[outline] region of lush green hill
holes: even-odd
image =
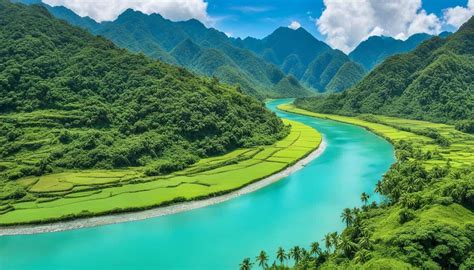
[[[388,58],[368,75],[354,88],[341,94],[335,94],[320,98],[299,99],[295,102],[300,107],[315,111],[326,113],[349,114],[367,113],[380,114],[440,122],[453,122],[464,119],[473,119],[474,93],[474,36],[474,19],[471,19],[454,34],[445,39],[435,37],[423,43],[411,53],[398,55]]]
[[[87,17],[81,17],[64,7],[53,7],[42,4],[54,15],[72,24],[88,30],[94,34],[106,37],[122,48],[126,48],[134,52],[140,52],[155,59],[161,60],[165,62],[182,66],[202,75],[218,77],[221,81],[231,84],[239,84],[243,92],[261,99],[265,97],[300,97],[312,95],[311,91],[299,86],[298,90],[292,89],[291,94],[275,89],[280,80],[285,79],[286,75],[276,66],[269,63],[248,50],[236,47],[225,34],[212,28],[207,28],[200,22],[194,19],[181,22],[173,22],[164,18],[158,14],[147,15],[130,9],[122,13],[116,20],[109,22],[97,23]],[[199,55],[190,54],[178,55],[178,51],[187,49],[182,46],[190,46],[189,41],[193,42],[194,50],[199,50]]]
[[[339,73],[337,78],[334,77],[346,62],[351,62],[347,55],[340,51],[331,49],[327,44],[318,40],[302,28],[295,30],[285,27],[280,27],[270,35],[261,40],[253,38],[237,39],[233,42],[238,46],[243,47],[251,50],[260,55],[267,60],[277,65],[287,74],[289,74],[300,80],[302,84],[319,92],[334,91],[342,91],[352,86],[363,77],[352,76],[355,74],[360,74],[361,68],[356,65],[346,65],[344,70]],[[325,89],[332,79],[338,81],[337,86],[330,89]],[[346,74],[349,77],[345,78]]]
[[[238,92],[232,87],[220,84],[217,79],[207,79],[198,77],[183,69],[159,62],[117,47],[111,42],[101,37],[96,37],[83,30],[56,19],[44,7],[13,4],[5,0],[0,0],[0,115],[0,175],[1,197],[21,199],[25,194],[14,180],[21,177],[75,169],[101,168],[106,169],[151,165],[150,173],[161,174],[183,168],[195,162],[202,157],[224,153],[242,146],[269,144],[287,134],[287,130],[276,116],[264,108],[263,104]]]
[[[350,59],[363,65],[365,69],[370,71],[376,66],[387,58],[393,55],[408,52],[414,49],[424,41],[433,37],[430,35],[421,33],[413,35],[404,41],[395,39],[391,37],[381,36],[372,36],[358,45],[349,55]]]
[[[366,73],[363,67],[357,63],[350,61],[352,62],[347,62],[342,65],[337,72],[332,78],[330,82],[326,86],[326,90],[329,92],[340,92],[353,86],[357,84],[364,77]]]

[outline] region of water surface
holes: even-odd
[[[326,151],[318,158],[299,171],[274,184],[260,190],[220,204],[183,213],[145,220],[63,232],[33,235],[0,237],[0,269],[185,269],[238,269],[238,265],[245,256],[253,258],[263,249],[273,254],[280,245],[286,249],[296,245],[307,246],[314,241],[320,241],[325,233],[343,229],[340,214],[343,208],[360,205],[360,193],[366,192],[372,195],[375,184],[394,161],[393,148],[388,142],[360,127],[277,111],[276,106],[289,100],[276,100],[267,105],[281,117],[302,122],[320,130],[328,144]]]

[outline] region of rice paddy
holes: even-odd
[[[312,128],[298,122],[290,121],[284,122],[291,125],[291,132],[287,137],[272,145],[236,150],[225,155],[203,159],[184,170],[167,175],[150,177],[145,175],[145,167],[135,167],[113,170],[87,170],[67,171],[39,176],[21,178],[15,181],[24,187],[28,194],[21,202],[4,200],[0,201],[0,225],[8,225],[46,222],[112,213],[146,209],[166,205],[173,203],[211,197],[238,189],[282,170],[304,157],[318,147],[322,139],[320,134]]]

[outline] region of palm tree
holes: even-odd
[[[340,240],[338,246],[344,255],[349,258],[356,249],[357,247],[358,246],[354,243],[352,241],[349,237],[344,235],[345,236],[340,237]]]
[[[295,265],[298,264],[298,263],[301,258],[301,250],[299,246],[296,246],[292,248],[289,253],[291,258],[293,258],[295,261]]]
[[[332,246],[333,244],[335,251],[338,247],[338,241],[339,237],[337,232],[333,232],[332,234],[331,232],[331,236]]]
[[[363,264],[370,259],[369,251],[365,249],[363,249],[359,251],[355,254],[354,260],[356,262],[354,263]]]
[[[341,215],[342,221],[345,222],[347,227],[348,227],[352,224],[353,218],[351,209],[347,208],[346,207],[343,211],[343,213]]]
[[[371,196],[366,193],[364,191],[361,195],[361,201],[365,204],[363,205],[367,205],[368,201],[370,197]]]
[[[329,233],[325,235],[323,240],[324,240],[326,249],[329,253],[329,251],[332,245],[332,239],[330,234]]]
[[[281,266],[282,264],[283,266],[283,262],[287,259],[287,256],[284,249],[281,247],[279,247],[277,251],[277,258],[279,261]]]
[[[250,258],[245,258],[241,264],[240,265],[240,270],[250,270],[252,266],[252,263],[250,262]]]
[[[320,246],[318,242],[315,242],[311,243],[311,248],[310,253],[316,257],[320,255],[321,253],[321,251]]]
[[[376,187],[374,191],[377,193],[382,194],[382,187],[383,189],[382,184],[383,183],[379,180],[376,185]]]
[[[372,243],[369,236],[368,235],[364,235],[360,238],[359,239],[359,246],[362,248],[370,249],[372,247]]]
[[[256,259],[260,267],[262,267],[262,269],[266,269],[268,267],[267,263],[268,259],[268,257],[265,251],[262,250],[258,256],[257,255]]]

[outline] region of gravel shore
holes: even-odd
[[[126,222],[141,220],[156,217],[178,213],[216,204],[235,198],[239,196],[253,192],[280,180],[299,170],[322,154],[326,148],[327,142],[323,139],[319,147],[307,156],[291,166],[281,171],[252,184],[246,186],[236,191],[216,197],[195,201],[191,201],[163,207],[142,211],[127,213],[94,217],[42,225],[32,225],[16,226],[0,228],[0,236],[44,233],[61,231],[77,229]]]

